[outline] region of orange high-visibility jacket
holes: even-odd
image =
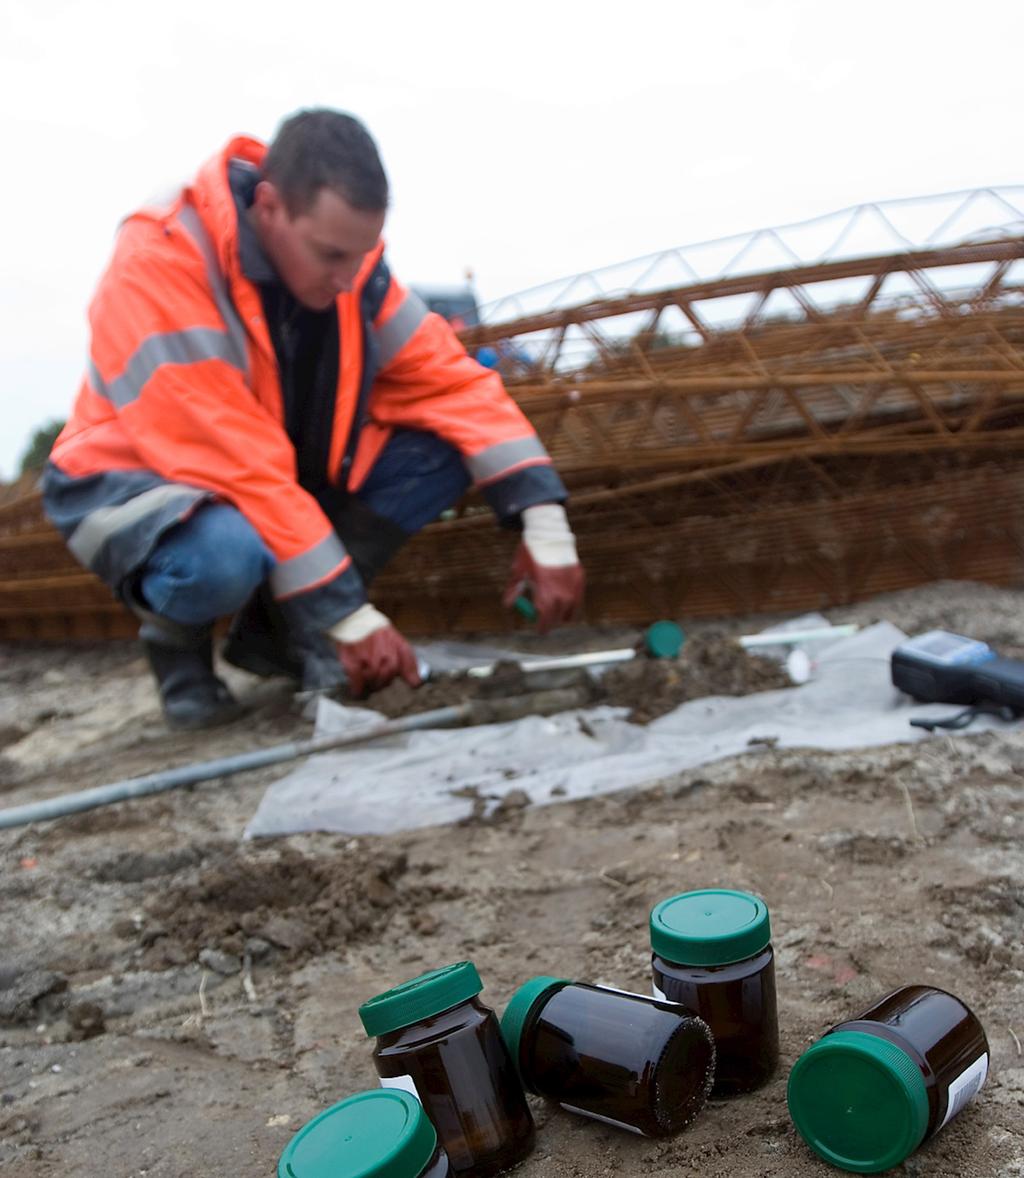
[[[90,307],[90,361],[69,421],[54,447],[44,482],[44,503],[78,559],[117,589],[146,559],[162,533],[212,497],[232,503],[254,527],[277,560],[269,582],[278,600],[301,599],[303,620],[326,628],[366,599],[351,560],[315,498],[297,482],[295,453],[286,431],[278,367],[257,287],[241,272],[237,212],[227,173],[232,160],[258,166],[267,149],[254,139],[237,138],[201,169],[195,181],[166,208],[141,210],[127,219]],[[495,375],[468,356],[448,324],[382,267],[382,241],[365,260],[352,290],[337,297],[340,354],[327,483],[357,491],[394,427],[431,431],[452,444],[502,520],[514,519],[526,505],[565,499],[565,490],[535,432]],[[363,288],[376,273],[387,283],[371,323],[362,321]],[[376,364],[368,400],[354,421],[367,364]],[[375,345],[364,350],[364,331],[371,332]]]

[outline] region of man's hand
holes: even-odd
[[[418,686],[421,681],[415,654],[408,643],[383,614],[367,603],[332,627],[328,634],[336,641],[339,659],[346,673],[351,694],[360,698],[367,692],[385,687],[396,678],[401,677],[411,686]]]
[[[504,606],[511,608],[517,597],[528,590],[538,614],[538,630],[543,633],[577,616],[581,610],[585,583],[585,576],[577,555],[575,542],[563,507],[558,504],[546,504],[526,508],[523,512],[523,536],[514,561],[511,576],[503,597]]]

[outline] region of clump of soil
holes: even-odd
[[[497,664],[492,674],[486,677],[472,677],[464,672],[437,674],[413,689],[402,679],[395,680],[387,687],[371,695],[366,702],[367,706],[390,718],[414,714],[460,704],[478,699],[495,699],[526,694],[532,689],[529,678],[516,661],[502,661]]]
[[[22,969],[16,964],[0,966],[0,1025],[29,1021],[35,1016],[37,1003],[51,994],[62,994],[67,989],[67,979],[63,974],[50,970],[35,968]]]
[[[634,660],[611,667],[598,680],[593,692],[594,701],[631,709],[628,720],[637,724],[646,724],[689,700],[714,695],[743,695],[792,685],[783,667],[778,662],[748,653],[729,639],[708,638],[689,641],[677,658],[658,660],[639,653]],[[492,675],[485,678],[470,677],[465,673],[439,674],[414,689],[400,679],[368,698],[367,706],[391,718],[479,700],[505,700],[540,689],[542,678],[525,674],[517,662],[500,662]],[[586,672],[575,672],[574,684]],[[545,681],[554,673],[544,672]]]
[[[632,662],[613,667],[605,672],[600,681],[605,703],[630,708],[629,721],[636,724],[647,724],[689,700],[715,695],[741,695],[793,686],[781,664],[763,657],[749,654],[741,647],[728,639],[710,638],[690,640],[676,659],[656,660],[639,657]]]
[[[287,847],[272,858],[245,859],[235,855],[201,872],[195,882],[174,886],[155,896],[146,906],[152,921],[142,932],[143,941],[152,946],[148,968],[165,968],[194,958],[202,948],[213,947],[227,953],[242,954],[248,938],[260,938],[293,957],[306,957],[363,937],[381,928],[397,900],[396,881],[407,871],[403,853],[355,851],[342,857],[311,857]]]
[[[102,1008],[94,1002],[83,1001],[71,1004],[67,1011],[67,1018],[71,1039],[78,1041],[94,1038],[104,1033],[106,1029],[105,1017]]]

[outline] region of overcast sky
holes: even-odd
[[[395,195],[386,233],[393,269],[406,282],[457,283],[471,266],[482,299],[674,245],[811,216],[858,202],[1022,181],[1024,4],[1017,0],[858,0],[719,0],[718,4],[556,0],[516,3],[238,3],[228,0],[150,5],[140,0],[6,0],[0,8],[0,235],[0,477],[11,477],[33,427],[69,411],[87,347],[85,309],[122,214],[186,177],[236,132],[268,137],[283,116],[305,105],[330,105],[360,115],[378,141]]]

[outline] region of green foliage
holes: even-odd
[[[51,419],[35,430],[20,460],[19,474],[24,474],[30,471],[41,470],[47,459],[54,443],[65,423],[62,419]]]

